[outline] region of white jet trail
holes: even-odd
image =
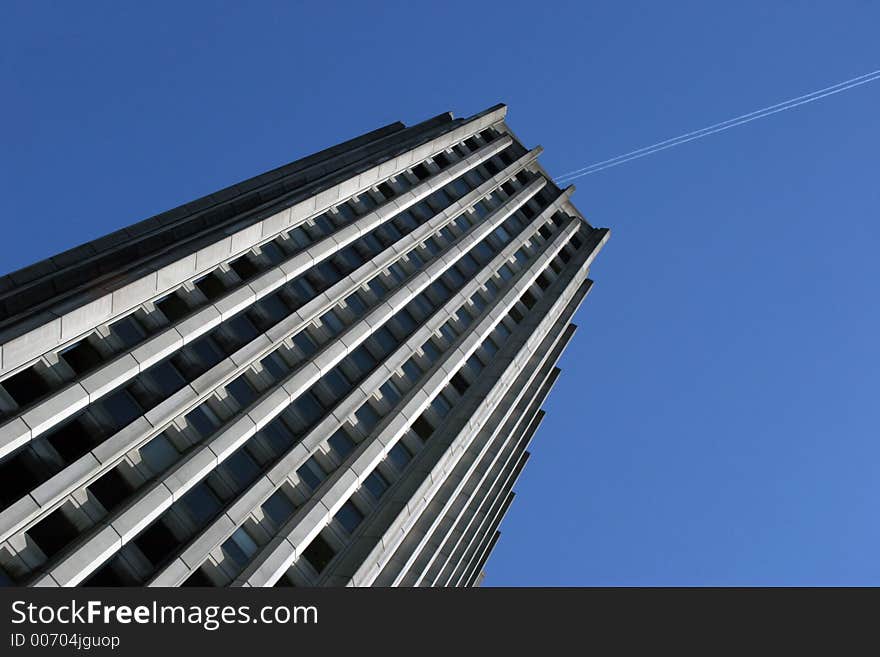
[[[571,171],[556,178],[555,183],[568,183],[575,179],[625,163],[654,153],[762,118],[806,104],[876,80],[880,78],[880,69],[794,98],[693,131],[611,158]]]

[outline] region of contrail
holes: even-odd
[[[571,171],[556,178],[556,183],[568,183],[575,179],[609,168],[691,141],[796,107],[880,79],[880,69],[863,75],[757,110],[693,131],[608,159]]]

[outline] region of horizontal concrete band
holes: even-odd
[[[0,541],[5,539],[53,510],[72,490],[85,485],[116,465],[127,453],[145,443],[166,429],[175,419],[187,413],[200,404],[218,389],[276,349],[288,339],[353,292],[427,238],[453,221],[466,209],[466,205],[453,204],[391,246],[273,327],[203,374],[145,415],[124,428],[43,484],[36,490],[0,513]],[[538,153],[533,149],[461,200],[472,203],[494,190],[508,178],[498,179],[503,175],[511,176],[533,162]],[[566,190],[556,207],[566,200],[571,192]]]
[[[153,577],[149,585],[163,586],[175,585],[184,579],[203,562],[208,553],[229,537],[237,527],[285,482],[289,480],[303,463],[316,452],[322,442],[346,422],[352,420],[352,413],[384,384],[429,337],[464,305],[470,303],[469,299],[520,247],[522,242],[535,234],[541,226],[547,222],[568,195],[563,193],[520,232],[518,239],[512,241],[416,330],[409,338],[381,363],[368,378],[335,406],[333,410],[262,477],[252,484],[223,515],[202,531],[181,554],[180,558],[169,564]]]
[[[0,459],[56,426],[79,411],[169,356],[184,345],[206,334],[220,324],[309,270],[315,265],[345,248],[361,237],[492,157],[512,143],[510,136],[505,136],[481,148],[464,159],[426,180],[404,194],[380,206],[338,230],[192,314],[171,325],[131,351],[116,358],[78,381],[73,382],[31,408],[0,425]],[[461,212],[471,196],[475,202],[480,196],[473,190],[448,209]],[[370,263],[380,264],[378,257],[360,268],[368,271]],[[399,242],[413,242],[405,237]],[[535,159],[540,150],[531,153]]]
[[[439,571],[460,536],[465,533],[481,501],[496,485],[496,481],[508,458],[519,442],[531,417],[538,411],[556,378],[553,374],[555,362],[565,345],[560,334],[550,333],[551,344],[542,345],[541,350],[546,350],[548,354],[538,369],[533,370],[528,386],[523,386],[503,425],[491,420],[483,430],[494,434],[485,441],[486,448],[478,454],[474,454],[470,464],[463,458],[435,496],[430,505],[383,570],[376,582],[393,581],[392,585],[414,586],[439,558],[442,562],[435,567]],[[468,452],[473,453],[482,440],[478,434]],[[508,394],[516,391],[515,385]]]
[[[456,352],[457,357],[447,357],[441,364],[441,368],[421,386],[421,394],[407,402],[396,415],[380,425],[375,439],[367,447],[362,446],[353,454],[347,469],[340,468],[325,482],[322,497],[301,508],[279,534],[278,539],[260,551],[235,583],[246,585],[266,586],[274,583],[312,540],[408,428],[408,421],[399,418],[417,418],[457,370],[472,354],[503,316],[493,312],[476,326]],[[531,266],[515,287],[506,294],[501,308],[504,313],[534,281],[550,260],[550,253],[547,253]]]
[[[545,181],[537,180],[509,199],[448,250],[410,280],[404,288],[394,293],[364,318],[352,326],[270,394],[254,403],[248,411],[205,443],[198,447],[131,505],[108,521],[105,527],[93,534],[48,571],[49,578],[39,578],[37,582],[48,583],[53,581],[62,586],[78,584],[112,554],[134,537],[262,427],[273,419],[303,392],[336,365],[392,316],[491,232],[544,186]]]
[[[156,269],[148,267],[143,276],[121,288],[100,295],[100,288],[86,291],[87,299],[71,299],[59,307],[42,312],[29,320],[38,326],[20,335],[10,329],[3,332],[6,338],[0,337],[0,376],[9,373],[48,352],[59,349],[87,334],[99,326],[123,315],[143,303],[160,297],[172,289],[207,272],[220,263],[238,256],[309,218],[320,214],[339,202],[363,191],[503,120],[506,109],[501,108],[468,122],[416,148],[378,165],[274,214],[248,227],[231,234],[185,258]]]
[[[460,427],[455,423],[446,424],[444,436],[434,436],[430,448],[438,462],[429,470],[415,468],[410,476],[413,483],[398,493],[401,510],[351,577],[351,584],[355,586],[368,586],[373,585],[430,503],[464,457],[467,464],[472,456],[478,457],[485,450],[498,428],[506,422],[528,382],[547,356],[547,352],[540,347],[551,333],[561,334],[570,316],[582,299],[581,283],[584,278],[583,272],[570,270],[565,290],[545,312],[533,312],[517,332],[524,336],[522,346],[512,355],[499,360],[496,366],[505,366],[505,372],[492,386],[484,398],[475,397],[463,409],[456,409],[456,415],[465,426]],[[481,437],[474,454],[468,452],[479,435]],[[420,480],[419,488],[414,493],[411,489]],[[442,451],[447,443],[453,446]]]

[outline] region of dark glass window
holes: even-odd
[[[400,442],[398,442],[389,450],[388,455],[389,460],[401,471],[408,464],[412,457],[412,455],[405,445]]]
[[[212,273],[195,282],[195,285],[209,301],[213,301],[221,296],[225,293],[226,289],[223,283],[218,276]]]
[[[106,473],[86,488],[101,504],[106,510],[111,511],[127,498],[132,493],[132,488],[115,467]]]
[[[152,382],[161,395],[168,397],[182,388],[186,383],[185,379],[170,361],[166,361],[149,369],[146,375]]]
[[[239,528],[233,534],[221,547],[222,551],[234,561],[238,566],[243,567],[248,563],[250,559],[258,550],[258,546],[243,528]]]
[[[198,484],[192,489],[184,495],[181,501],[189,512],[197,526],[204,526],[210,519],[214,517],[221,507],[221,502],[206,484],[203,482]]]
[[[247,256],[243,256],[229,263],[230,268],[244,281],[246,281],[259,273],[260,269]]]
[[[328,443],[332,449],[336,452],[340,459],[343,459],[354,450],[355,444],[349,435],[343,429],[339,429],[328,439]]]
[[[260,361],[261,365],[276,382],[285,378],[289,372],[289,368],[281,356],[274,352],[273,352]]]
[[[386,479],[376,470],[375,470],[364,480],[363,485],[374,498],[374,499],[379,500],[389,485]]]
[[[351,391],[352,387],[351,383],[343,376],[337,368],[333,368],[322,378],[322,382],[326,385],[333,394],[336,399],[340,399],[349,392]]]
[[[355,413],[355,415],[359,424],[365,433],[368,433],[372,431],[381,419],[379,415],[369,403],[364,403]]]
[[[467,392],[467,390],[470,386],[466,379],[462,376],[460,372],[456,372],[449,381],[452,385],[452,386],[458,394],[462,395]]]
[[[91,370],[102,363],[103,359],[99,352],[85,339],[75,345],[67,349],[59,354],[77,375],[81,375]]]
[[[272,447],[276,454],[280,454],[284,452],[295,443],[296,439],[292,433],[282,421],[279,420],[271,422],[262,429],[261,433],[266,439]]]
[[[162,472],[172,464],[179,458],[179,452],[167,438],[160,434],[154,438],[144,446],[140,448],[139,452],[143,460],[154,474],[158,474]]]
[[[154,305],[162,312],[169,321],[176,322],[190,313],[190,308],[182,298],[175,293],[173,293],[158,301]]]
[[[311,457],[296,471],[301,480],[309,486],[312,490],[316,490],[320,485],[322,481],[326,478],[326,474],[314,457]]]
[[[59,508],[25,532],[37,545],[47,558],[51,558],[77,537],[79,533],[74,525],[67,518]]]
[[[242,409],[247,407],[257,399],[257,394],[252,385],[247,380],[245,375],[241,375],[225,386],[227,391],[236,401]]]
[[[74,420],[55,430],[47,439],[66,462],[72,462],[87,452],[97,441],[79,418]]]
[[[200,434],[202,438],[207,438],[215,432],[219,424],[215,415],[211,412],[206,411],[202,406],[198,406],[185,416],[186,421],[190,425]]]
[[[49,393],[51,389],[47,382],[31,367],[16,374],[2,382],[4,388],[20,407],[24,407],[43,396]]]
[[[365,374],[369,372],[375,367],[377,363],[375,359],[365,348],[360,347],[353,351],[349,356],[354,364],[359,368],[362,374]]]
[[[264,513],[272,522],[277,527],[282,526],[293,514],[296,508],[288,496],[282,490],[278,490],[265,501],[261,507]]]
[[[351,501],[347,501],[336,514],[335,518],[344,528],[349,534],[353,533],[364,519],[364,515]]]
[[[158,565],[178,547],[179,542],[163,522],[160,521],[155,523],[133,541],[148,560],[154,565]]]
[[[317,351],[317,347],[315,343],[305,332],[301,332],[292,338],[292,342],[303,352],[306,357],[309,357]]]
[[[402,396],[398,387],[391,380],[388,380],[380,387],[380,391],[384,399],[393,406],[399,402]]]
[[[108,326],[110,330],[116,335],[126,348],[132,347],[140,343],[146,336],[146,332],[139,322],[132,314]]]
[[[422,415],[415,420],[411,426],[412,430],[423,440],[427,440],[433,434],[434,428],[428,420]]]
[[[95,403],[100,406],[110,415],[118,429],[125,426],[141,415],[143,411],[131,395],[125,390],[119,391]]]
[[[319,420],[323,414],[323,409],[320,403],[311,391],[307,391],[294,402],[293,406],[297,413],[303,420],[307,426],[310,426]]]
[[[318,535],[304,551],[303,556],[310,565],[319,573],[323,571],[335,555],[335,552],[322,536]]]
[[[249,484],[256,479],[260,472],[259,467],[244,448],[240,448],[224,462],[225,469],[230,475],[236,483],[240,489]]]

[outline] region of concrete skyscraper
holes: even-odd
[[[13,585],[412,586],[465,586],[477,583],[528,454],[525,450],[542,419],[541,405],[559,373],[554,365],[574,332],[570,319],[590,288],[589,266],[609,234],[589,224],[536,161],[541,149],[526,150],[504,123],[506,108],[498,105],[467,119],[445,114],[409,127],[396,123],[271,171],[0,278],[0,582]]]

